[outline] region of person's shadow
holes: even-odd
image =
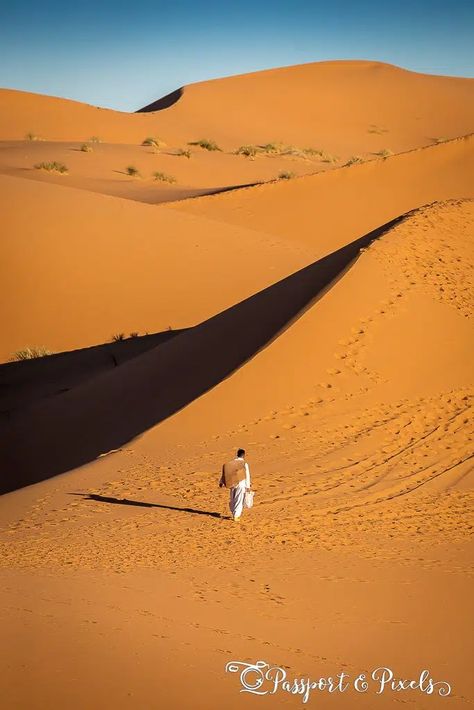
[[[137,501],[124,498],[123,499],[96,494],[80,493],[72,493],[69,495],[74,495],[81,496],[87,500],[92,500],[98,502],[149,508],[159,508],[200,515],[204,515],[216,518],[222,518],[223,516],[217,512],[205,511],[187,507],[185,508],[169,505],[152,503],[141,501]]]

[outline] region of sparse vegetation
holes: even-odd
[[[176,178],[163,172],[157,171],[153,173],[153,175],[154,179],[159,181],[166,182],[171,184],[176,182]]]
[[[355,164],[359,164],[363,162],[363,160],[360,156],[354,155],[356,156],[351,156],[348,161],[344,164],[344,167],[347,167]]]
[[[112,340],[113,342],[117,342],[125,340],[125,334],[123,333],[117,333],[112,336]]]
[[[143,146],[150,146],[154,148],[156,150],[158,150],[164,146],[166,144],[158,137],[147,137],[142,143]]]
[[[216,142],[208,139],[199,139],[199,140],[188,142],[188,145],[201,147],[203,149],[210,151],[218,151],[222,152],[222,149],[218,146]]]
[[[388,132],[388,129],[379,126],[375,124],[371,124],[368,129],[368,132],[373,134],[377,134],[379,135]]]
[[[39,358],[53,354],[53,351],[48,350],[45,346],[33,346],[31,347],[27,347],[14,353],[10,361],[17,361],[34,359]]]
[[[264,153],[271,154],[280,154],[283,148],[283,145],[279,143],[269,143],[259,146],[259,147]]]
[[[126,173],[130,176],[135,177],[139,177],[140,175],[140,173],[138,169],[134,166],[131,165],[126,167]]]
[[[288,171],[283,171],[279,173],[278,178],[280,180],[288,180],[293,178],[296,177],[295,173]]]
[[[393,151],[387,148],[384,148],[374,154],[381,158],[385,159],[393,155]]]
[[[90,144],[86,143],[85,143],[81,145],[80,150],[83,152],[92,152],[93,150],[92,146]]]
[[[322,162],[330,163],[334,163],[337,161],[337,157],[325,152],[321,151],[320,158]]]
[[[128,335],[130,335],[130,338],[135,338],[139,337],[139,333],[137,332],[132,332]]]
[[[261,149],[257,146],[253,145],[241,145],[235,152],[236,155],[243,155],[247,157],[253,158],[259,153]]]
[[[191,150],[181,148],[177,150],[175,154],[177,156],[185,157],[189,159],[191,156]]]
[[[445,137],[437,137],[433,138],[434,143],[437,144],[443,143],[447,141],[448,139]]]
[[[308,157],[322,157],[323,153],[323,151],[311,147],[307,147],[302,149],[303,153]]]
[[[26,134],[25,139],[31,141],[38,141],[42,140],[40,137],[32,132],[30,132]]]
[[[303,149],[299,148],[300,147],[290,145],[283,148],[281,152],[282,155],[286,155],[305,159],[308,157],[307,156]]]
[[[89,138],[89,142],[92,143],[100,143],[103,141],[97,136],[93,136]]]
[[[320,157],[323,155],[323,151],[312,147],[301,148],[293,145],[286,145],[282,143],[277,143],[273,142],[258,146],[257,147],[258,151],[271,155],[286,155],[305,159],[309,158]]]
[[[42,162],[34,165],[35,169],[44,170],[50,172],[56,172],[62,174],[67,174],[68,170],[66,166],[62,163],[55,161],[50,162]]]

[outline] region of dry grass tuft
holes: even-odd
[[[347,167],[364,162],[362,158],[362,157],[355,155],[356,156],[351,156],[348,161],[344,164],[344,167]]]
[[[185,157],[189,159],[189,157],[190,159],[192,154],[190,150],[181,148],[180,148],[176,151],[175,155],[178,156]]]
[[[222,149],[218,146],[216,142],[208,139],[199,139],[199,140],[188,142],[188,145],[201,147],[203,149],[210,151],[218,151],[222,152]]]
[[[43,346],[31,346],[15,352],[11,358],[11,361],[29,360],[43,357],[54,354],[52,351]]]
[[[176,179],[175,177],[165,173],[163,172],[157,171],[153,173],[154,180],[165,182],[172,184],[172,183],[176,183]]]
[[[46,162],[44,161],[34,165],[35,169],[48,171],[49,172],[56,172],[62,174],[67,174],[68,171],[67,166],[62,163],[56,161]]]

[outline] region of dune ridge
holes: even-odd
[[[43,344],[55,350],[82,347],[101,341],[115,332],[152,332],[191,325],[279,278],[409,210],[433,201],[472,195],[473,140],[472,136],[425,149],[322,174],[156,208],[104,195],[96,195],[71,188],[0,176],[5,197],[3,254],[4,274],[4,297],[2,301],[6,326],[1,335],[0,357],[7,359],[15,351],[28,344]],[[187,261],[180,278],[187,283],[187,289],[174,279],[172,266],[178,246]],[[232,263],[246,265],[237,283],[231,285],[225,276]],[[70,268],[86,244],[91,258],[81,271]],[[34,301],[25,303],[23,284],[36,284]],[[65,309],[60,315],[52,306],[60,297]],[[139,243],[132,260],[126,257],[131,246]],[[78,289],[85,295],[79,300],[74,296]],[[31,220],[37,225],[31,236]],[[20,207],[27,198],[28,208]],[[189,290],[196,294],[189,300]]]
[[[471,80],[426,76],[371,61],[313,63],[187,86],[132,115],[52,98],[0,90],[0,179],[3,225],[0,253],[0,360],[26,345],[44,345],[58,353],[41,359],[0,365],[0,536],[0,623],[6,656],[1,679],[2,696],[18,710],[167,707],[242,710],[249,700],[224,668],[230,659],[263,659],[282,665],[292,677],[330,676],[344,669],[351,676],[386,663],[405,679],[422,666],[453,684],[449,705],[464,708],[472,695],[470,614],[472,605],[473,460],[474,221],[472,135],[474,109]],[[228,493],[217,486],[222,464],[240,447],[247,449],[256,503],[237,525],[229,518]],[[446,698],[411,693],[377,695],[379,710],[407,700],[421,710],[445,707]],[[368,695],[312,696],[340,710],[367,710]],[[257,701],[269,707],[294,707],[296,697],[270,696]],[[266,184],[213,196],[182,198],[258,182]],[[66,165],[66,174],[33,167],[54,161]],[[218,144],[213,152],[188,143],[201,138]]]
[[[94,377],[90,385],[86,384],[56,396],[52,401],[33,405],[24,412],[14,409],[7,413],[2,454],[2,470],[15,472],[13,481],[2,481],[3,492],[8,491],[13,482],[25,485],[78,466],[94,459],[100,454],[117,448],[127,441],[171,415],[220,382],[264,347],[295,319],[354,259],[359,251],[400,221],[399,217],[227,310],[195,327],[173,337],[139,357],[133,358],[119,368]],[[241,333],[237,347],[227,345],[236,331]],[[54,446],[51,437],[59,438],[62,446]],[[29,442],[27,447],[18,446],[20,440]],[[76,429],[81,428],[81,439],[77,440]]]
[[[240,144],[276,140],[313,142],[316,131],[318,140],[328,141],[326,148],[337,152],[354,131],[367,137],[369,127],[391,131],[392,149],[398,152],[410,140],[410,132],[418,133],[417,142],[423,134],[422,144],[435,137],[452,137],[472,130],[472,80],[419,74],[387,64],[365,61],[336,61],[311,63],[198,83],[183,87],[181,98],[170,107],[154,113],[123,113],[68,100],[3,89],[0,94],[0,140],[22,140],[30,130],[52,140],[87,140],[92,134],[112,142],[138,142],[160,129],[169,141],[193,140],[199,138],[202,131],[212,133],[211,138],[223,142],[227,148],[230,139]],[[272,124],[273,136],[268,135],[269,120]],[[416,96],[417,114],[411,110]],[[351,112],[350,131],[348,124],[348,106]],[[301,111],[301,105],[307,107],[304,115]]]

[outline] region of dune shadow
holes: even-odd
[[[103,453],[119,449],[122,445],[171,416],[220,383],[275,339],[328,289],[356,259],[360,251],[405,217],[400,216],[254,295],[111,370],[100,373],[69,391],[41,401],[13,414],[9,421],[1,425],[0,469],[2,475],[0,492],[6,492],[42,480],[78,467],[94,460]]]
[[[150,508],[158,508],[199,515],[203,515],[216,518],[222,518],[223,516],[217,512],[207,511],[186,507],[182,507],[132,500],[126,498],[122,499],[98,494],[81,494],[73,493],[72,495],[76,495],[81,496],[85,499],[103,503],[123,505]]]
[[[28,406],[42,399],[66,392],[101,373],[114,368],[173,338],[184,330],[168,330],[153,334],[140,335],[72,351],[62,352],[28,360],[8,362],[0,365],[0,420],[10,418],[14,411]]]
[[[172,106],[177,103],[184,93],[184,87],[180,87],[172,92],[149,104],[137,110],[135,113],[147,112],[151,112],[163,110],[168,108]]]

